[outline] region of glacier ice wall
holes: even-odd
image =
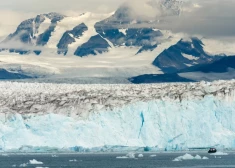
[[[207,147],[219,145],[228,148],[235,148],[235,97],[234,95],[235,81],[219,81],[211,83],[167,84],[147,85],[92,85],[44,84],[0,82],[0,148],[4,150],[19,149],[23,146],[66,148],[77,146],[88,148],[92,148],[105,146],[154,147],[159,149],[176,150],[201,147]]]

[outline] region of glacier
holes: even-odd
[[[140,85],[127,84],[119,85],[93,85],[34,83],[6,82],[0,82],[0,151],[25,151],[30,150],[41,151],[48,149],[63,149],[69,151],[78,151],[81,149],[99,150],[103,151],[109,148],[122,148],[126,150],[131,149],[142,149],[146,148],[158,150],[187,150],[191,148],[205,148],[214,146],[225,149],[235,149],[235,127],[234,123],[235,119],[235,80],[229,81],[218,81],[214,82],[158,84]]]

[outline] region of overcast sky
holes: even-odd
[[[81,11],[85,11],[90,10],[88,11],[101,10],[111,11],[113,10],[125,0],[3,0],[5,1],[1,1],[0,9],[28,12],[39,12],[39,13],[55,11],[58,12],[69,10]]]
[[[105,13],[113,11],[118,8],[118,6],[126,0],[5,0],[5,1],[2,0],[0,7],[0,39],[7,35],[15,30],[17,25],[22,21],[28,18],[33,17],[37,14],[50,12],[54,12],[69,13],[69,12],[80,13],[87,11],[96,12],[100,12]],[[195,1],[195,3],[201,4],[201,8],[195,11],[187,13],[180,18],[169,18],[168,22],[164,25],[160,25],[160,28],[169,29],[175,32],[183,32],[191,34],[199,34],[203,36],[207,36],[212,37],[216,36],[225,37],[235,37],[235,0],[183,0],[186,1]],[[133,8],[137,4],[141,4],[144,0],[127,0],[128,1],[133,4]],[[141,7],[138,11],[143,11]],[[148,10],[145,12],[149,13]],[[137,5],[140,7],[142,5]]]

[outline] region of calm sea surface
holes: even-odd
[[[124,156],[127,154],[120,154],[114,153],[116,154],[54,154],[56,155],[50,154],[24,154],[12,154],[0,156],[0,168],[24,167],[33,168],[41,168],[45,167],[54,168],[112,168],[171,168],[180,167],[191,168],[195,167],[210,168],[214,167],[227,168],[235,168],[235,153],[230,153],[226,156],[212,156],[205,153],[190,153],[194,156],[198,154],[201,156],[205,156],[209,158],[208,160],[188,160],[177,162],[173,162],[172,160],[179,156],[186,154],[184,153],[155,153],[157,154],[149,153],[143,153],[144,157],[143,158],[127,159],[117,159],[116,157],[120,156]],[[43,163],[44,164],[30,164],[29,162],[34,159]],[[138,156],[138,154],[135,155]]]

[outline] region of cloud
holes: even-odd
[[[74,0],[7,0],[9,1],[5,1],[1,2],[0,10],[1,9],[10,9],[15,11],[32,12],[43,13],[52,12],[58,12],[72,10],[83,12],[90,11],[99,11],[101,8],[110,11],[115,10],[120,4],[124,2],[124,0]]]
[[[34,16],[34,14],[33,13],[21,12],[17,12],[10,10],[0,10],[0,41],[1,41],[9,34],[15,31],[18,25],[24,20]]]
[[[90,11],[104,13],[111,12],[117,9],[119,5],[123,4],[124,2],[132,8],[132,15],[136,17],[152,19],[164,15],[162,9],[158,5],[159,0],[85,0],[87,1],[81,0],[9,0],[1,2],[0,11],[0,40],[10,33],[14,32],[14,31],[21,21],[41,13],[46,13],[54,11],[67,14],[80,13],[87,11]],[[226,38],[235,36],[235,12],[234,8],[235,4],[235,0],[184,0],[184,5],[180,8],[183,12],[180,17],[172,16],[164,17],[164,22],[160,22],[156,24],[157,28],[170,30],[176,33],[186,33],[194,35],[199,35],[212,38]],[[146,24],[141,26],[147,27],[150,25]],[[174,6],[170,8],[175,9]]]
[[[194,1],[199,3],[196,10],[190,11],[185,10],[181,16],[179,17],[168,17],[165,22],[159,25],[159,28],[172,30],[174,32],[182,32],[190,34],[201,35],[206,37],[215,38],[223,38],[228,37],[235,36],[235,12],[234,8],[235,4],[235,0],[223,0],[223,2],[216,0],[205,0],[203,1]]]

